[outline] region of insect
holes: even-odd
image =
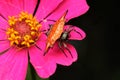
[[[59,47],[66,57],[67,57],[66,52],[65,54],[64,49],[66,49],[68,51],[72,58],[73,58],[73,56],[71,52],[67,47],[66,41],[67,42],[69,37],[69,33],[73,30],[69,28],[69,29],[64,31],[61,35],[59,39],[59,44],[58,42]]]
[[[53,44],[57,41],[55,40],[59,39],[63,31],[65,22],[66,21],[65,17],[68,12],[68,9],[57,21],[53,24],[48,34],[47,42],[45,50],[45,54],[43,55],[45,55],[49,48],[53,46]]]
[[[45,50],[44,57],[47,52],[48,52],[49,48],[53,47],[54,44],[57,40],[58,42],[58,46],[62,52],[63,52],[66,57],[68,57],[64,50],[68,50],[67,51],[71,56],[73,59],[73,56],[71,52],[66,43],[68,40],[70,36],[69,33],[72,31],[76,32],[78,34],[82,37],[83,37],[81,33],[75,30],[73,26],[72,25],[68,27],[68,28],[64,30],[64,26],[66,21],[65,16],[67,15],[68,11],[68,10],[65,12],[64,13],[57,21],[51,20],[49,21],[54,21],[55,22],[51,27],[48,33],[48,36]]]

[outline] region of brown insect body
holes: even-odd
[[[66,21],[65,17],[68,11],[66,11],[63,15],[63,16],[59,18],[61,19],[59,19],[54,23],[56,24],[53,24],[48,35],[46,48],[45,51],[45,53],[48,49],[48,48],[52,47],[56,40],[59,39],[63,31],[65,22]]]

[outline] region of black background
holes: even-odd
[[[71,43],[75,46],[79,56],[77,62],[74,63],[70,66],[69,67],[58,65],[57,69],[55,73],[55,74],[50,77],[50,80],[120,80],[120,59],[119,47],[119,43],[118,45],[119,40],[118,38],[120,37],[119,32],[120,23],[119,12],[120,8],[119,7],[120,3],[116,0],[87,0],[87,2],[90,7],[89,11],[85,14],[77,18],[71,20],[68,24],[72,24],[78,26],[84,30],[86,32],[87,36],[84,40],[80,41],[74,41]]]

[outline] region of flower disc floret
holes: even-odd
[[[35,17],[31,14],[29,14],[26,12],[22,12],[17,16],[11,16],[7,17],[10,19],[8,21],[9,27],[6,32],[7,36],[8,34],[8,39],[10,42],[10,44],[11,46],[16,45],[18,47],[29,47],[37,41],[40,34],[40,31],[39,31],[41,27],[41,23],[40,25],[39,23]]]

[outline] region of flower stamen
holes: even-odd
[[[11,46],[15,45],[19,47],[29,47],[36,42],[36,39],[37,41],[40,33],[39,29],[41,28],[41,24],[39,24],[39,23],[35,17],[34,18],[32,14],[28,14],[27,12],[22,12],[17,16],[9,16],[9,18],[8,23],[10,27],[8,28],[6,34],[8,35],[8,39],[10,42],[10,44]]]
[[[20,44],[23,45],[27,45],[25,46],[30,47],[30,44],[34,43],[34,40],[32,40],[30,35],[25,35],[24,37],[24,41]]]
[[[8,16],[9,20],[8,21],[10,26],[14,25],[17,20],[14,16],[10,17],[12,16]]]
[[[15,36],[15,34],[11,34],[9,38],[7,39],[10,40],[10,45],[17,44],[19,44],[20,36]]]

